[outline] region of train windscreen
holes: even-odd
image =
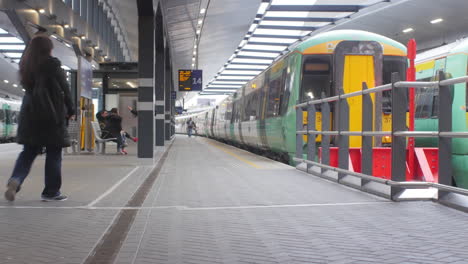
[[[332,76],[331,57],[330,55],[312,55],[308,56],[305,56],[303,66],[301,89],[301,96],[300,100],[303,102],[313,99],[320,99],[323,92],[326,97],[332,96],[331,85]]]
[[[406,80],[407,58],[398,56],[384,56],[383,68],[382,85],[391,83],[391,79],[392,73],[398,72],[400,80]],[[382,111],[385,113],[391,113],[391,91],[384,91],[382,98]]]

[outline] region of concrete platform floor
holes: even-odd
[[[83,263],[114,227],[115,219],[125,211],[137,212],[135,218],[128,223],[129,230],[122,241],[112,241],[119,248],[112,263],[459,263],[468,263],[468,215],[464,213],[430,202],[414,202],[396,203],[320,179],[299,171],[294,168],[205,138],[177,136],[160,171],[146,198],[139,207],[128,207],[127,203],[148,176],[153,166],[139,164],[135,156],[64,156],[64,192],[70,195],[70,200],[60,203],[45,203],[38,200],[42,185],[43,158],[39,159],[15,204],[0,201],[0,263]],[[16,156],[5,151],[0,157],[0,181],[6,182]]]

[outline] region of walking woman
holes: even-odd
[[[50,55],[54,45],[47,35],[37,35],[31,41],[25,51],[19,65],[20,82],[26,91],[20,111],[17,138],[18,143],[24,145],[23,151],[19,155],[11,176],[8,182],[5,197],[8,201],[13,201],[22,184],[29,173],[34,160],[45,149],[46,154],[45,171],[45,185],[41,197],[43,201],[62,201],[68,198],[60,192],[61,184],[62,147],[70,146],[70,140],[67,130],[67,120],[74,115],[74,110],[67,81],[59,60]]]

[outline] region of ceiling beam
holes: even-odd
[[[264,25],[260,25],[256,28],[262,29],[266,29],[281,30],[294,30],[309,31],[313,31],[319,28],[320,27],[304,26],[282,26]]]
[[[358,12],[360,9],[365,7],[366,6],[354,5],[307,5],[309,6],[301,5],[271,5],[268,11],[272,11],[293,12]]]
[[[240,51],[249,52],[260,52],[265,53],[280,54],[282,51],[283,50],[279,51],[266,50],[252,49],[243,49],[239,51],[240,53]]]
[[[284,47],[286,49],[288,46],[292,44],[293,43],[289,44],[279,43],[263,42],[249,42],[245,45],[260,45],[271,46],[275,46]],[[250,38],[245,38],[245,40],[247,40]]]
[[[270,63],[256,63],[250,62],[252,63],[248,62],[231,62],[226,65],[227,67],[229,64],[234,65],[253,65],[268,66],[272,64]]]
[[[271,38],[288,39],[294,39],[298,40],[301,39],[301,36],[293,36],[279,35],[263,34],[253,34],[252,37],[265,38]]]
[[[309,17],[265,17],[264,16],[263,21],[279,21],[304,22],[331,22],[331,23],[335,22],[340,19],[333,18],[329,18]]]

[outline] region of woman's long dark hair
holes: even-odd
[[[24,53],[19,64],[20,84],[27,90],[31,89],[34,85],[34,79],[35,73],[37,73],[46,61],[51,55],[51,52],[53,48],[53,44],[49,37],[45,35],[37,35],[31,40]]]

